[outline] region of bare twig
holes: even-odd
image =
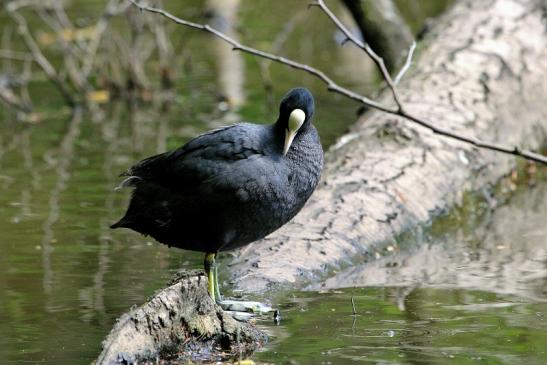
[[[416,47],[416,43],[417,42],[413,41],[409,49],[405,63],[397,75],[394,80],[395,85],[397,85],[408,70],[410,67],[412,62],[413,56]]]
[[[158,57],[159,59],[162,89],[165,91],[171,89],[173,83],[171,78],[172,76],[172,69],[170,66],[170,62],[173,58],[173,50],[172,46],[169,41],[164,28],[163,19],[158,19],[161,21],[154,22],[150,25],[151,31],[155,36],[156,40]]]
[[[21,75],[23,82],[20,88],[20,94],[21,98],[25,104],[29,106],[30,109],[32,109],[33,105],[28,88],[28,84],[31,77],[32,71],[32,66],[35,60],[32,59],[24,61],[23,68]]]
[[[437,134],[471,144],[477,147],[519,156],[531,160],[547,164],[547,157],[540,154],[525,150],[523,150],[516,146],[511,147],[500,144],[487,142],[481,140],[473,137],[465,136],[455,133],[447,129],[437,127],[425,120],[410,114],[405,110],[398,94],[396,87],[397,81],[393,81],[381,57],[376,54],[366,43],[362,41],[350,32],[326,5],[323,0],[318,0],[311,5],[318,6],[344,34],[350,41],[360,48],[364,50],[371,59],[375,62],[388,86],[398,107],[397,112],[388,111],[388,113],[394,114],[402,117],[424,127]],[[404,73],[410,64],[415,47],[411,47],[405,65],[401,71]]]
[[[40,17],[55,33],[62,47],[64,55],[63,59],[66,71],[70,81],[74,88],[79,92],[89,91],[93,88],[80,70],[76,62],[77,56],[77,51],[73,45],[66,40],[62,33],[64,29],[75,29],[68,23],[67,25],[68,20],[61,20],[66,17],[58,14],[64,14],[64,11],[59,11],[55,13],[58,17],[55,17],[43,8],[39,7],[35,11]],[[55,8],[59,8],[59,4],[55,4]]]
[[[32,68],[33,58],[31,54],[23,52],[13,51],[11,46],[13,33],[11,27],[6,27],[5,31],[2,35],[1,40],[0,58],[4,60],[2,72],[6,78],[4,86],[0,79],[0,99],[7,105],[25,114],[32,112],[32,104],[29,95],[27,85],[30,78],[30,72]],[[22,73],[17,77],[17,81],[15,85],[10,85],[9,75],[13,73],[13,66],[11,61],[22,61]],[[14,95],[15,88],[19,88],[19,96]],[[18,113],[18,116],[23,115]]]
[[[162,9],[152,7],[138,3],[134,0],[127,0],[141,10],[159,14],[178,24],[210,33],[232,45],[233,49],[271,60],[308,73],[313,75],[321,80],[326,84],[329,91],[338,93],[372,108],[402,117],[423,127],[437,134],[482,148],[522,157],[529,160],[547,164],[547,157],[540,154],[514,147],[483,141],[474,137],[463,136],[447,129],[437,127],[425,120],[410,114],[404,110],[394,82],[385,65],[383,59],[379,56],[365,43],[352,34],[331,11],[325,4],[323,0],[318,0],[310,5],[318,6],[344,34],[349,40],[367,53],[378,67],[390,90],[397,107],[391,108],[338,85],[322,71],[308,65],[283,57],[243,45],[224,33],[217,30],[206,24],[196,23],[182,19]]]
[[[89,76],[96,59],[98,49],[104,34],[108,28],[110,19],[114,16],[124,12],[130,4],[125,2],[121,3],[117,0],[110,0],[107,4],[104,12],[97,22],[94,28],[94,36],[91,40],[89,45],[87,48],[86,56],[83,62],[82,71],[85,77]]]
[[[347,29],[343,24],[326,5],[323,0],[317,0],[309,5],[311,6],[317,6],[323,11],[347,38],[347,40],[363,50],[373,61],[376,64],[388,86],[391,91],[393,98],[397,105],[398,112],[402,111],[403,107],[394,82],[384,62],[383,58],[378,55],[367,43],[360,39]]]
[[[206,24],[202,24],[196,23],[179,18],[162,9],[151,7],[138,3],[133,0],[128,0],[133,4],[140,9],[150,12],[160,14],[178,24],[208,32],[232,45],[234,50],[236,50],[251,54],[274,61],[311,74],[322,80],[330,91],[337,92],[376,109],[388,112],[393,112],[393,110],[373,100],[342,87],[336,83],[323,72],[311,66],[297,62],[293,60],[246,46],[242,44],[230,37]]]
[[[0,51],[0,60],[6,68],[11,68],[11,61],[24,61],[25,70],[29,69],[31,63],[36,63],[38,67],[59,90],[69,105],[74,106],[76,102],[93,107],[104,99],[121,95],[145,98],[160,96],[157,100],[164,100],[170,93],[124,92],[134,90],[136,84],[138,91],[146,91],[151,88],[145,66],[150,57],[154,56],[156,50],[160,65],[161,84],[164,90],[169,89],[172,84],[171,78],[174,70],[169,64],[173,52],[164,28],[164,19],[150,15],[144,18],[137,16],[133,5],[125,0],[109,0],[101,16],[93,26],[78,28],[68,16],[61,1],[53,0],[11,0],[5,7],[28,51],[24,53],[6,46],[10,39],[10,26],[6,27],[7,31],[2,33]],[[49,32],[44,38],[56,43],[61,48],[46,49],[42,46],[29,27],[26,9],[30,9],[54,32],[52,37]],[[108,32],[112,18],[123,14],[131,27],[130,42],[126,33]],[[26,83],[21,98],[26,98]],[[151,42],[150,36],[156,37],[156,42]],[[12,98],[4,97],[5,100],[16,100]],[[10,101],[9,106],[15,105]]]
[[[0,58],[5,59],[7,59],[19,61],[23,61],[34,60],[31,54],[24,52],[15,51],[8,49],[0,49]]]
[[[66,101],[69,105],[73,106],[75,105],[75,101],[70,92],[60,78],[57,72],[41,51],[40,48],[30,33],[28,27],[26,20],[16,11],[16,6],[9,6],[13,4],[9,4],[6,8],[9,14],[18,26],[18,31],[37,64],[39,65],[50,80],[55,84]]]
[[[150,82],[145,70],[144,65],[145,60],[151,55],[153,50],[151,46],[153,42],[141,42],[142,36],[143,38],[142,30],[145,26],[146,17],[141,18],[135,17],[128,17],[128,22],[130,27],[129,56],[128,73],[130,76],[130,84],[133,85],[129,88],[134,88],[138,90],[148,89],[150,85]]]
[[[14,94],[10,89],[4,88],[0,86],[0,101],[20,111],[27,113],[31,111],[20,99],[17,95]]]
[[[353,319],[352,324],[352,333],[354,334],[355,327],[357,316],[356,308],[355,307],[354,297],[352,294],[351,298],[352,310],[353,311],[352,315]]]

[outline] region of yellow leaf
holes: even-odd
[[[90,101],[97,103],[105,103],[109,101],[110,100],[110,96],[108,91],[106,90],[97,90],[89,92],[88,92],[86,96],[87,100]]]
[[[53,32],[39,34],[38,40],[41,45],[47,46],[52,44],[59,40],[59,36],[65,41],[68,42],[86,40],[93,39],[96,35],[96,26],[89,26],[82,28],[66,28],[60,31],[59,35]]]
[[[236,363],[239,365],[253,365],[255,364],[253,360],[247,359],[245,360],[241,360]]]

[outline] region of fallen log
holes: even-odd
[[[251,352],[266,342],[266,336],[251,324],[237,321],[228,312],[224,312],[209,296],[207,290],[207,277],[201,272],[182,272],[168,286],[157,293],[143,305],[128,312],[119,319],[103,343],[103,350],[97,359],[95,365],[154,363],[160,360],[201,361],[215,361],[242,356]]]
[[[523,181],[517,190],[512,177],[504,178],[500,185],[500,191],[490,203],[498,206],[493,212],[479,199],[468,198],[466,203],[449,216],[434,221],[442,226],[441,237],[428,237],[424,239],[427,243],[393,256],[387,256],[374,261],[350,267],[320,283],[312,283],[306,290],[329,290],[353,287],[395,287],[406,288],[400,291],[408,295],[417,286],[481,291],[525,298],[532,301],[543,302],[547,300],[547,292],[545,288],[547,252],[547,227],[544,223],[547,215],[547,176],[538,176],[537,184],[533,181],[536,177],[534,175],[527,183]],[[458,225],[449,225],[447,221],[454,221],[454,216],[458,216]],[[397,301],[404,304],[404,296]]]
[[[493,184],[518,164],[514,158],[441,137],[395,116],[373,110],[367,114],[327,152],[323,181],[306,206],[294,220],[270,236],[243,249],[231,263],[230,275],[235,288],[248,292],[261,292],[281,286],[299,286],[326,276],[330,270],[380,257],[388,253],[387,248],[398,250],[398,237],[415,227],[426,224],[461,201],[464,192],[477,190]],[[397,87],[407,112],[463,134],[490,141],[536,149],[544,147],[547,133],[547,36],[545,25],[544,2],[536,0],[461,0],[437,21],[422,43],[420,56],[407,79]]]

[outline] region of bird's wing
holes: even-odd
[[[264,154],[261,144],[260,131],[255,125],[247,124],[236,124],[236,125],[220,128],[201,135],[193,139],[180,148],[144,159],[133,166],[122,175],[128,176],[120,186],[135,186],[140,181],[151,181],[165,186],[174,187],[178,190],[192,189],[207,181],[214,179],[230,170],[234,164],[242,160],[253,160],[252,156],[263,156]]]

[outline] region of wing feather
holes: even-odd
[[[264,148],[260,144],[261,139],[258,135],[263,127],[250,124],[242,123],[216,129],[201,135],[191,140],[183,146],[175,150],[149,157],[137,163],[121,175],[128,177],[120,184],[119,188],[130,186],[134,187],[143,182],[151,182],[179,190],[194,189],[202,183],[223,174],[230,169],[230,165],[238,161],[264,155]]]

